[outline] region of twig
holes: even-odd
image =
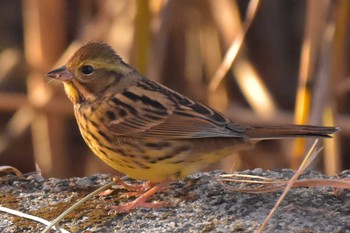
[[[263,231],[263,230],[266,226],[268,222],[277,209],[277,208],[281,203],[295,182],[301,174],[311,163],[322,149],[323,148],[316,148],[316,147],[318,140],[317,138],[314,143],[305,158],[303,162],[300,166],[298,170],[289,181],[284,191],[278,200],[261,226],[257,232],[259,233]]]
[[[24,213],[19,211],[4,207],[0,206],[0,211],[11,214],[16,216],[25,218],[31,220],[41,223],[45,225],[50,225],[51,223],[51,222],[36,216],[31,215],[27,214]],[[55,226],[51,226],[54,230],[58,230],[64,233],[68,233],[70,232],[63,229],[57,228]]]
[[[0,166],[0,173],[8,173],[12,172],[15,173],[16,176],[23,176],[22,172],[17,169],[17,168],[10,166]]]

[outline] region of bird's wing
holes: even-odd
[[[111,101],[117,113],[120,112],[127,114],[117,114],[118,116],[115,120],[111,120],[107,126],[115,135],[120,135],[134,137],[151,137],[173,139],[196,138],[221,137],[244,137],[245,127],[235,123],[216,111],[204,105],[191,100],[183,96],[178,93],[155,83],[151,84],[162,90],[149,90],[145,88],[133,87],[129,88],[125,91],[116,95]]]

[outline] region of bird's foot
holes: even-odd
[[[113,181],[120,185],[123,188],[131,192],[128,192],[123,194],[124,197],[131,197],[138,196],[142,194],[151,188],[156,184],[153,183],[148,181],[142,184],[138,185],[131,185],[126,183],[117,176],[115,176],[114,178],[113,176]],[[103,197],[103,196],[107,196],[114,192],[116,190],[112,189],[108,189],[99,193],[98,196]]]
[[[126,183],[118,177],[117,176],[113,178],[113,180],[125,189],[129,191],[131,191],[123,194],[123,197],[130,197],[139,196],[143,194],[147,191],[149,190],[157,184],[148,181],[140,185],[130,185]]]
[[[166,186],[168,185],[169,181],[166,180],[158,184],[156,184],[152,183],[152,187],[147,190],[143,190],[143,192],[138,198],[133,201],[130,202],[123,205],[115,206],[110,206],[106,208],[115,212],[129,212],[134,209],[137,208],[141,207],[150,208],[158,208],[170,205],[170,202],[148,202],[146,201],[154,195],[154,194],[158,192]],[[132,193],[138,195],[142,192],[141,191],[142,187],[141,189],[136,191]]]

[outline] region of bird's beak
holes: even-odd
[[[74,75],[65,67],[67,66],[63,66],[50,72],[45,75],[48,77],[62,81],[66,81],[70,80],[74,78]]]

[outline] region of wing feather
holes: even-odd
[[[220,137],[244,137],[245,127],[236,124],[220,113],[204,105],[191,100],[183,96],[178,93],[156,83],[147,80],[148,83],[142,83],[143,87],[137,86],[133,86],[114,96],[118,101],[112,101],[116,113],[121,110],[127,112],[124,116],[120,116],[115,120],[108,122],[108,127],[113,134],[134,137],[150,137],[172,139],[197,138]]]

